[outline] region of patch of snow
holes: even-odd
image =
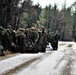
[[[19,65],[31,59],[32,58],[36,57],[37,56],[42,54],[22,54],[14,57],[13,57],[0,61],[0,75],[6,71],[7,71],[14,68]]]
[[[72,60],[71,69],[71,73],[72,75],[76,75],[76,52],[75,54],[76,47],[76,43],[72,42],[65,42],[59,41],[59,45],[60,45],[57,51],[55,51],[43,60],[35,65],[32,65],[35,67],[29,67],[28,69],[28,67],[18,73],[14,74],[15,75],[62,75],[63,74],[63,70],[67,67],[66,66],[70,61],[71,60]],[[0,61],[0,75],[6,71],[10,70],[10,69],[14,68],[19,65],[31,59],[32,58],[37,57],[43,54],[41,53],[37,53],[39,54],[22,54],[8,59]],[[51,49],[50,43],[47,47],[48,50],[48,48]],[[69,45],[72,44],[72,47],[68,47],[68,45]],[[45,56],[45,53],[44,54]]]
[[[58,50],[53,52],[52,54],[37,64],[33,67],[29,67],[28,69],[28,67],[16,74],[14,75],[26,75],[24,74],[29,75],[62,75],[64,70],[69,62],[71,61],[69,60],[73,57],[70,57],[73,53],[74,52],[72,48],[67,47],[67,45],[63,45],[61,46],[60,46]],[[76,69],[72,70],[75,71]],[[67,44],[67,43],[66,42],[66,44]],[[69,43],[68,42],[68,44],[69,44]],[[75,64],[75,63],[74,62],[74,64]],[[75,72],[74,71],[74,73],[75,73]]]
[[[24,74],[29,75],[51,75],[51,71],[57,66],[58,63],[59,65],[60,60],[64,57],[64,53],[63,52],[59,52],[58,50],[58,52],[56,51],[48,57],[46,58],[35,66],[36,67],[31,68],[30,66],[30,70],[29,72],[29,68],[27,68],[21,71],[20,73],[16,74],[17,75],[26,75]],[[66,62],[65,61],[65,63],[66,63]],[[26,71],[27,71],[27,72],[26,73]]]
[[[49,43],[46,48],[46,51],[54,50],[53,49],[51,45],[51,43]]]

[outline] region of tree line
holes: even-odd
[[[61,40],[72,40],[76,33],[76,9],[74,9],[73,13],[72,11],[72,7],[76,7],[76,2],[71,5],[70,7],[66,8],[66,3],[63,4],[65,5],[63,5],[61,10],[59,10],[57,5],[55,3],[53,7],[51,4],[47,6],[44,8],[41,7],[39,3],[38,3],[35,5],[33,5],[33,1],[29,0],[1,0],[0,3],[0,26],[3,26],[5,28],[9,25],[11,25],[14,30],[15,28],[15,30],[19,28],[19,27],[23,27],[28,28],[32,26],[35,26],[37,28],[41,28],[39,27],[44,26],[46,28],[47,32],[55,32],[57,29],[61,35]]]
[[[6,28],[8,26],[6,25],[11,25],[13,29],[17,29],[19,26],[21,17],[25,11],[25,13],[28,13],[28,15],[30,18],[28,19],[31,19],[31,15],[32,16],[36,13],[38,8],[41,10],[42,9],[37,6],[39,5],[33,5],[33,2],[30,0],[23,0],[25,1],[21,0],[1,0],[0,3],[0,25]],[[25,21],[26,21],[26,20],[25,19]],[[30,26],[30,25],[29,24],[29,26]]]

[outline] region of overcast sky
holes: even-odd
[[[60,10],[61,8],[64,3],[64,1],[66,1],[66,5],[67,7],[74,3],[76,0],[32,0],[34,4],[38,3],[38,1],[40,5],[44,8],[45,6],[50,4],[53,5],[56,3],[58,6]]]

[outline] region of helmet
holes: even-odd
[[[11,25],[8,25],[7,28],[11,29]]]

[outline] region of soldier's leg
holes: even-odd
[[[56,41],[55,46],[55,50],[59,49],[58,48],[58,41]]]
[[[53,50],[55,50],[55,43],[53,42],[51,42],[51,47],[52,45]]]

